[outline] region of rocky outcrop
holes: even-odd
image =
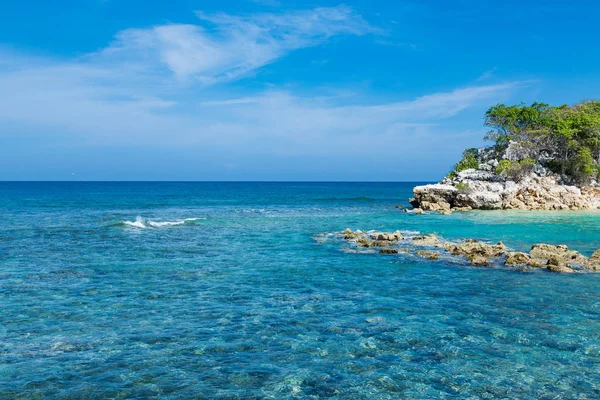
[[[583,264],[583,268],[593,271],[600,271],[600,250],[596,250],[592,255],[587,262]]]
[[[419,250],[414,253],[426,259],[431,260],[435,260],[439,259],[440,255],[439,251],[435,251]]]
[[[404,239],[399,231],[397,231],[393,233],[383,233],[373,234],[369,237],[374,240],[383,241],[398,241]]]
[[[506,256],[505,265],[509,266],[522,265],[529,265],[531,261],[531,259],[528,254],[521,252],[507,252]]]
[[[464,258],[473,266],[485,266],[503,264],[507,266],[521,266],[520,270],[545,269],[551,272],[566,273],[572,273],[586,271],[600,271],[600,250],[595,251],[589,259],[575,250],[570,250],[566,245],[534,244],[531,248],[529,253],[507,251],[507,247],[501,242],[494,244],[489,244],[473,239],[465,239],[458,242],[452,242],[444,241],[432,234],[405,238],[399,231],[388,233],[383,232],[371,233],[347,229],[339,233],[344,239],[355,244],[358,249],[348,251],[353,253],[362,248],[369,249],[362,251],[373,253],[373,248],[379,248],[378,253],[383,254],[394,255],[411,252],[410,248],[400,247],[401,244],[412,246],[414,254],[429,260],[436,260],[440,258],[440,251],[434,249],[443,249],[451,255]]]
[[[536,210],[587,210],[600,208],[600,188],[594,183],[583,188],[565,184],[563,178],[550,172],[543,167],[540,160],[518,178],[508,177],[496,169],[500,160],[515,161],[518,151],[510,147],[501,155],[497,155],[493,148],[479,149],[478,155],[479,167],[471,169],[467,169],[447,177],[437,184],[418,186],[413,189],[414,195],[410,202],[413,207],[428,211],[481,209],[486,210],[509,209]]]
[[[463,243],[446,243],[444,247],[446,250],[454,255],[462,255],[468,257],[473,257],[478,256],[488,258],[498,257],[506,253],[506,246],[501,242],[495,245],[489,245],[479,241],[468,239]]]
[[[578,188],[578,187],[558,184],[556,177],[547,177],[531,176],[517,183],[513,181],[481,181],[463,177],[466,170],[460,173],[458,178],[438,184],[418,186],[413,189],[414,198],[410,200],[411,205],[427,211],[477,209],[489,210],[506,209],[541,210],[583,210],[598,209],[600,205],[600,190],[594,187]]]
[[[441,243],[439,239],[436,235],[426,235],[424,236],[417,236],[412,238],[413,243],[414,245],[427,246],[436,246],[440,244]]]
[[[351,230],[351,229],[348,228],[342,232],[341,233],[345,240],[357,240],[361,238],[363,236],[361,231],[357,230],[356,232]]]
[[[552,272],[565,273],[572,273],[576,272],[573,268],[569,266],[560,258],[556,256],[552,256],[547,262],[546,265],[546,269]]]
[[[586,257],[574,250],[569,250],[567,246],[563,245],[557,245],[557,246],[545,244],[534,244],[530,251],[530,257],[534,262],[541,263],[546,263],[558,264],[558,263],[582,265],[588,261]]]
[[[397,249],[382,249],[378,252],[381,254],[399,254],[399,250]]]
[[[341,233],[346,240],[356,240],[358,247],[364,247],[368,248],[373,247],[388,247],[392,246],[397,242],[403,239],[402,234],[398,231],[391,233],[382,233],[372,234],[367,237],[365,235],[362,231],[354,231],[347,229]]]
[[[432,185],[418,186],[413,189],[414,195],[415,197],[410,202],[415,208],[419,208],[427,210],[449,210],[455,203],[456,196],[458,195],[458,189],[452,185],[444,184],[434,184]]]
[[[444,249],[454,255],[458,255],[466,257],[469,261],[471,265],[478,266],[487,266],[490,262],[490,258],[498,257],[504,255],[506,252],[506,246],[501,242],[495,245],[489,245],[472,239],[468,239],[463,243],[444,243]]]
[[[481,256],[474,256],[469,258],[469,263],[473,266],[488,266],[489,264],[489,259],[485,257]]]

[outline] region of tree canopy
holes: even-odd
[[[494,142],[499,152],[505,150],[512,141],[528,151],[525,158],[529,158],[540,161],[543,157],[546,166],[555,172],[561,174],[575,182],[581,183],[593,178],[597,178],[600,173],[600,101],[587,101],[571,106],[567,105],[555,106],[535,102],[529,106],[522,103],[518,105],[509,105],[499,104],[492,107],[486,112],[484,125],[490,129],[485,138]]]

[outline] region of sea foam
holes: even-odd
[[[187,218],[179,220],[171,221],[155,221],[144,218],[140,216],[137,216],[135,221],[123,221],[123,224],[133,227],[142,229],[149,228],[159,228],[168,227],[187,224],[185,223],[198,220],[201,218]]]

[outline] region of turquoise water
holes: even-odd
[[[344,251],[346,244],[330,233],[349,228],[435,233],[449,240],[467,237],[503,242],[513,249],[526,250],[533,242],[563,243],[588,255],[600,246],[600,213],[569,213],[480,212],[420,216],[405,214],[393,206],[406,203],[414,183],[0,183],[0,398],[72,398],[257,399],[261,398],[418,399],[591,399],[600,397],[600,274],[561,275],[544,272],[522,273],[502,268],[475,268],[444,261],[426,261],[407,255],[352,254]]]

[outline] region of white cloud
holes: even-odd
[[[141,144],[176,146],[201,145],[205,147],[249,144],[248,152],[260,150],[276,154],[308,154],[322,151],[336,153],[356,153],[369,150],[366,146],[375,141],[387,140],[393,143],[417,139],[415,132],[421,134],[433,132],[433,126],[473,106],[495,102],[509,95],[521,86],[520,82],[470,87],[432,94],[406,101],[364,105],[360,103],[360,96],[300,97],[288,91],[274,90],[255,93],[248,97],[216,98],[201,95],[184,101],[177,96],[161,97],[163,89],[136,85],[127,80],[106,85],[108,73],[104,70],[65,64],[0,73],[0,120],[20,124],[30,130],[71,134],[73,143],[96,145],[110,143],[114,145]],[[314,143],[322,144],[315,148]]]
[[[106,49],[91,56],[94,62],[107,63],[116,63],[148,73],[160,73],[162,68],[167,68],[180,80],[193,78],[205,84],[235,80],[245,76],[297,49],[314,46],[336,35],[362,35],[378,31],[346,5],[329,8],[317,8],[312,10],[287,12],[280,14],[261,14],[245,16],[234,16],[226,14],[207,14],[200,12],[195,13],[204,25],[193,25],[173,24],[158,26],[148,29],[129,29],[118,34],[114,43]]]
[[[21,134],[36,138],[30,144],[40,154],[59,144],[65,148],[153,148],[165,153],[193,149],[198,155],[221,156],[228,170],[245,171],[244,158],[253,158],[257,164],[264,157],[322,157],[335,156],[347,161],[387,155],[399,160],[414,158],[417,153],[436,158],[450,147],[464,146],[460,139],[449,144],[440,138],[447,129],[441,126],[463,111],[506,99],[525,83],[521,82],[475,86],[430,94],[409,100],[365,104],[359,93],[348,94],[347,89],[331,97],[301,96],[280,88],[247,92],[245,96],[228,95],[225,88],[209,91],[205,85],[199,91],[197,81],[207,84],[242,78],[296,49],[316,45],[335,35],[345,34],[358,35],[374,31],[362,18],[346,6],[278,14],[263,14],[251,16],[199,15],[207,25],[167,25],[146,29],[127,30],[118,34],[116,41],[104,50],[71,60],[62,60],[26,56],[0,50],[0,139],[7,143],[20,143]],[[0,151],[0,158],[14,151],[6,145]],[[426,155],[425,145],[433,156]]]

